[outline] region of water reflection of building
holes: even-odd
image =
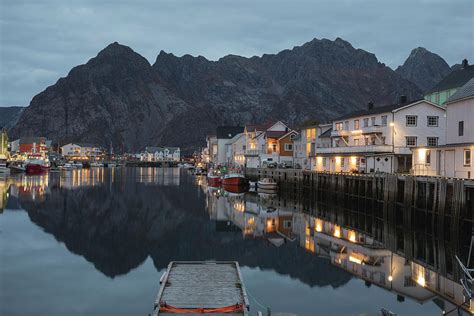
[[[30,201],[42,201],[49,190],[50,179],[49,174],[43,174],[45,175],[35,176],[19,175],[15,177],[10,177],[6,178],[6,181],[10,186],[9,192],[12,197],[19,198]]]
[[[6,178],[0,178],[0,213],[3,213],[4,208],[5,209],[9,193],[8,192],[10,185],[11,184],[7,182]]]
[[[107,169],[101,168],[90,168],[85,169],[80,169],[61,172],[60,177],[59,184],[61,188],[68,189],[75,189],[83,187],[93,187],[104,183],[105,171]],[[110,176],[116,171],[113,169],[110,170]]]
[[[138,174],[137,181],[143,183],[157,184],[167,186],[180,186],[180,168],[155,168],[149,167],[151,168],[136,168]]]
[[[209,190],[207,205],[210,218],[219,222],[225,222],[228,227],[238,227],[242,232],[244,237],[261,237],[278,246],[285,242],[297,240],[302,248],[320,257],[326,258],[334,265],[358,277],[366,282],[396,293],[398,301],[403,301],[407,297],[421,303],[432,300],[444,311],[449,312],[461,305],[460,314],[474,311],[473,301],[465,300],[462,287],[453,276],[453,267],[440,269],[452,273],[440,273],[433,267],[416,257],[407,259],[405,254],[410,249],[400,250],[394,242],[393,248],[388,246],[383,242],[399,238],[406,240],[413,235],[412,228],[404,230],[409,236],[390,236],[390,234],[397,234],[395,224],[385,220],[366,231],[350,227],[341,223],[354,221],[346,210],[342,215],[331,214],[321,217],[298,211],[304,208],[297,198],[287,199],[280,197],[262,196],[252,193],[237,195],[230,195],[220,188],[213,188]],[[423,247],[423,241],[414,239],[414,249]],[[454,254],[455,250],[445,249],[439,251]],[[324,212],[317,207],[316,213],[313,209],[310,214]],[[376,231],[375,235],[369,234],[370,230]]]

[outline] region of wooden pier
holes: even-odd
[[[246,292],[243,284],[239,266],[237,262],[210,262],[206,261],[186,262],[181,262],[175,261],[170,263],[165,273],[160,280],[161,284],[154,307],[154,315],[172,315],[177,314],[186,315],[190,315],[198,313],[211,313],[214,315],[248,315],[249,305]]]

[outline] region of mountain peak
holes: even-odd
[[[411,51],[409,56],[402,65],[398,67],[395,71],[404,78],[416,84],[421,90],[425,92],[427,91],[436,84],[450,72],[450,68],[446,61],[438,55],[430,51],[423,47],[417,47]]]

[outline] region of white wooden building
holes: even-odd
[[[154,161],[159,162],[163,161],[178,162],[180,161],[180,147],[146,147],[144,152],[141,153],[140,161],[147,161],[151,162]]]
[[[409,173],[412,165],[411,148],[419,146],[436,145],[445,141],[445,108],[425,100],[421,100],[407,103],[406,98],[402,97],[399,104],[377,107],[369,102],[367,110],[357,111],[341,117],[332,122],[332,130],[330,136],[330,147],[317,148],[315,170],[320,171],[369,173],[374,172]]]
[[[61,146],[61,153],[66,159],[75,160],[93,160],[102,159],[105,154],[105,149],[95,144],[87,143],[70,143],[65,145]]]
[[[474,163],[472,162],[474,151],[474,77],[455,93],[445,102],[446,110],[446,133],[445,142],[438,144],[440,146],[419,146],[413,150],[413,174],[418,175],[443,176],[461,178],[474,178]]]
[[[317,147],[318,143],[322,144],[320,137],[322,135],[332,128],[332,124],[319,124],[321,125],[309,126],[301,128],[300,133],[294,140],[294,161],[295,165],[303,169],[307,170],[311,170],[315,169],[315,159],[317,152]],[[320,147],[326,147],[325,145]]]

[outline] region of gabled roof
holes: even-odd
[[[474,65],[467,65],[459,69],[452,71],[430,90],[427,94],[430,94],[435,92],[439,92],[451,89],[460,87],[467,83],[470,79],[474,78]]]
[[[268,131],[265,133],[267,138],[277,138],[277,139],[283,136],[289,132],[287,131]]]
[[[46,141],[45,137],[20,137],[19,142],[21,144],[31,144],[35,143],[38,144]]]
[[[299,134],[297,131],[293,130],[290,130],[287,132],[279,138],[279,140],[287,136],[292,134],[296,135],[300,135]]]
[[[218,126],[216,130],[217,138],[220,139],[229,139],[233,138],[236,134],[241,133],[243,132],[244,128],[245,127],[239,126]]]
[[[248,131],[264,131],[271,127],[274,124],[272,123],[266,123],[264,124],[249,124],[245,126],[245,129]]]
[[[332,128],[329,128],[329,129],[320,135],[319,134],[319,138],[325,137],[329,137],[331,136]]]
[[[446,102],[446,104],[450,103],[474,96],[474,78],[472,78],[463,86],[459,89],[451,96],[450,96]]]

